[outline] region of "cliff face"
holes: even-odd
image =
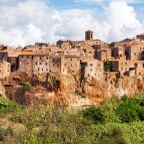
[[[128,95],[130,96],[138,92],[142,92],[144,89],[144,75],[140,75],[142,76],[128,77],[124,76],[118,79],[109,78],[106,82],[105,80],[97,81],[97,80],[93,78],[89,79],[86,79],[83,85],[83,88],[86,95],[91,99],[91,98],[95,98],[95,100],[103,100],[107,97],[117,96],[120,97],[124,95]]]
[[[0,94],[1,96],[5,96],[5,87],[4,87],[2,82],[0,80]]]
[[[10,77],[7,81],[6,83],[10,85],[10,86],[3,87],[2,83],[0,83],[0,89],[2,93],[3,96],[4,94],[6,89],[6,93],[9,98],[21,104],[28,105],[39,105],[40,107],[45,106],[52,106],[56,103],[61,105],[65,105],[67,106],[71,105],[76,106],[89,105],[102,102],[105,98],[110,97],[117,95],[116,96],[120,97],[126,94],[126,95],[131,95],[135,93],[140,92],[144,90],[144,75],[139,76],[135,77],[122,77],[118,79],[110,78],[107,81],[103,80],[99,81],[93,78],[85,78],[80,85],[78,81],[79,77],[75,77],[71,75],[64,76],[59,74],[47,74],[40,77],[36,77],[30,78],[27,75],[23,73],[24,74],[15,74]],[[32,89],[28,90],[27,91],[22,84],[20,83],[24,81],[28,81],[28,82],[33,84],[33,85]],[[77,90],[79,90],[85,94],[86,98],[82,98],[79,94],[76,93]]]

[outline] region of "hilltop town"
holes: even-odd
[[[89,82],[89,86],[93,86],[97,83],[102,83],[100,89],[95,91],[95,95],[99,95],[100,91],[103,91],[102,88],[107,89],[107,93],[112,89],[108,86],[114,84],[115,86],[118,81],[123,88],[124,83],[123,78],[127,79],[127,82],[125,82],[128,86],[128,82],[131,78],[132,82],[134,80],[133,84],[129,82],[131,86],[127,91],[136,86],[135,85],[135,78],[142,77],[143,79],[144,67],[144,34],[137,35],[136,38],[128,38],[118,42],[108,43],[103,42],[98,39],[93,39],[93,31],[87,30],[85,33],[85,40],[80,41],[62,40],[57,41],[55,46],[48,43],[36,43],[33,45],[22,47],[13,48],[2,45],[0,45],[0,78],[4,85],[11,85],[15,83],[14,78],[12,83],[10,84],[8,78],[14,73],[25,73],[31,78],[37,77],[40,80],[42,76],[47,77],[47,81],[49,74],[61,75],[63,77],[70,75],[75,79],[76,83],[75,87],[70,87],[67,93],[73,91],[73,94],[78,89],[87,95],[94,95],[86,91],[93,91],[93,88],[87,90],[86,81]],[[121,88],[119,90],[122,96],[126,92],[121,92]],[[144,86],[142,84],[140,90],[143,90]],[[133,91],[139,89],[138,85]],[[112,94],[117,93],[114,89]],[[107,81],[107,86],[103,83]],[[94,81],[91,84],[90,81]],[[122,81],[120,83],[119,79]],[[143,80],[140,81],[143,83]]]

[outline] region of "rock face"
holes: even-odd
[[[106,81],[97,81],[97,80],[93,78],[88,80],[88,79],[85,80],[83,85],[83,89],[86,95],[91,99],[91,98],[95,98],[95,100],[101,98],[101,100],[102,100],[108,97],[116,96],[120,97],[124,95],[128,95],[130,96],[138,92],[143,92],[144,88],[144,75],[140,75],[142,76],[128,77],[124,76],[118,79],[115,79],[111,78]]]
[[[0,80],[0,96],[5,96],[5,89],[2,82]]]
[[[135,93],[144,91],[144,75],[132,77],[128,77],[124,76],[118,79],[110,78],[107,81],[103,80],[99,81],[93,78],[85,78],[83,79],[81,85],[79,82],[79,76],[75,77],[71,75],[66,75],[64,76],[60,74],[47,74],[40,77],[36,77],[30,78],[25,74],[15,74],[8,79],[7,82],[10,86],[4,88],[1,82],[0,85],[0,94],[4,96],[6,90],[7,97],[21,104],[28,105],[37,105],[41,107],[44,106],[52,106],[56,103],[60,105],[72,106],[76,106],[89,105],[102,102],[105,98],[109,97],[116,96],[120,97],[124,95],[128,95],[130,96]],[[24,81],[28,81],[28,82],[33,84],[33,88],[29,90],[26,90],[20,83]],[[85,94],[86,98],[83,98],[75,91],[79,90]]]

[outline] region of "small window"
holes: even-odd
[[[53,66],[54,68],[54,63]]]
[[[40,64],[41,66],[41,63]]]
[[[137,62],[136,64],[135,62],[135,68],[139,67],[138,66]]]

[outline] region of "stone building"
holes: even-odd
[[[9,65],[11,64],[5,61],[0,61],[0,79],[4,79],[10,75],[10,68],[11,66]]]
[[[137,39],[144,40],[144,33],[137,35]]]
[[[93,31],[89,30],[88,29],[85,33],[85,40],[93,40]]]
[[[70,49],[72,45],[72,42],[69,40],[59,40],[58,42],[57,40],[57,44],[56,42],[57,47],[61,48],[67,50],[65,49]]]
[[[111,49],[98,49],[95,54],[95,58],[101,61],[108,60],[112,59],[111,58]]]
[[[135,70],[135,75],[141,74],[142,71],[144,71],[144,61],[140,61],[136,60],[138,61],[132,60],[134,61],[130,60],[111,60],[110,63],[110,68],[112,72],[120,72],[121,75],[125,74],[126,76],[131,70]]]
[[[49,72],[50,71],[49,66],[49,57],[50,57],[49,53],[35,53],[33,54],[32,65],[32,71],[33,73],[31,74],[38,75],[45,74]]]
[[[82,78],[86,77],[88,78],[92,78],[92,77],[97,79],[98,80],[104,79],[103,78],[103,74],[104,70],[103,66],[103,62],[100,61],[95,59],[85,59],[81,61],[81,72]]]
[[[49,72],[56,73],[61,73],[63,75],[67,74],[67,67],[65,67],[65,60],[64,56],[52,56],[54,57],[50,57],[49,62]]]
[[[19,71],[21,72],[25,72],[30,76],[32,76],[33,72],[33,52],[22,52],[19,56]]]
[[[82,55],[83,53],[84,57],[85,58],[93,59],[95,56],[95,49],[93,47],[89,46],[82,46],[83,51]]]
[[[76,75],[80,74],[80,57],[76,55],[65,55],[65,65],[67,68],[67,72],[73,74],[71,75]]]
[[[116,59],[122,59],[126,60],[125,52],[125,48],[123,47],[116,47],[111,49],[112,53],[112,57],[114,57]]]
[[[142,54],[144,50],[144,45],[142,44],[134,44],[132,45],[128,47],[127,46],[125,51],[126,57],[126,59],[129,60],[141,60]]]

